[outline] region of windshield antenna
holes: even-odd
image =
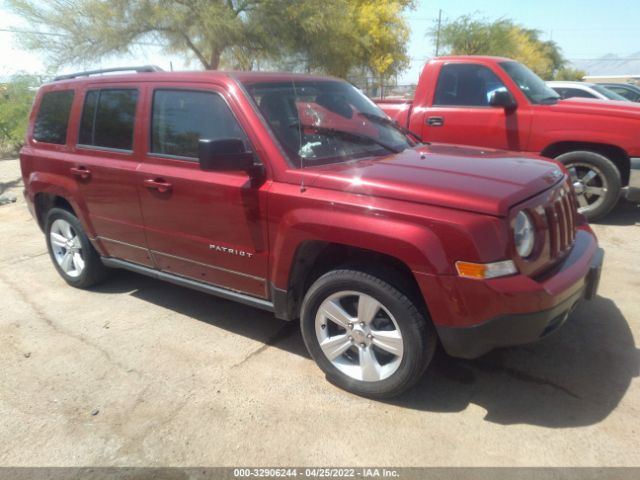
[[[293,87],[294,97],[294,111],[298,120],[296,125],[298,130],[299,138],[299,147],[298,156],[300,160],[300,169],[304,171],[304,156],[299,153],[302,146],[302,127],[299,116],[297,108],[297,102],[298,98],[297,95],[297,91],[294,79],[292,77],[291,82]],[[304,184],[304,177],[301,178],[300,192],[303,193],[307,190]]]

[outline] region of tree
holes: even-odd
[[[516,50],[515,39],[510,35],[513,25],[511,21],[502,19],[491,22],[480,19],[475,19],[470,15],[464,15],[453,21],[445,21],[440,30],[440,44],[446,53],[452,55],[502,55],[506,52]],[[434,37],[437,33],[437,29],[433,28],[429,33]]]
[[[585,71],[577,69],[570,67],[564,67],[557,71],[554,77],[554,80],[565,81],[582,81],[587,74]]]
[[[23,41],[28,48],[45,51],[54,66],[91,62],[98,58],[129,52],[135,45],[151,43],[161,46],[167,52],[189,55],[207,69],[218,69],[220,65],[251,70],[258,61],[276,64],[287,62],[300,65],[305,69],[343,76],[353,68],[365,67],[378,74],[391,75],[407,65],[405,45],[409,30],[401,14],[403,9],[413,7],[413,0],[115,0],[7,0],[12,9],[41,31],[35,34],[23,34]]]
[[[261,2],[257,0],[184,0],[177,1],[163,0],[50,0],[43,2],[32,0],[7,0],[10,7],[32,25],[51,35],[24,34],[23,38],[28,48],[45,51],[55,66],[80,63],[111,55],[129,52],[136,42],[155,43],[162,46],[168,52],[187,53],[201,63],[205,69],[214,69],[218,67],[222,53],[231,46],[250,44],[254,39],[248,26],[248,19]]]
[[[24,75],[18,75],[11,78],[9,82],[0,85],[0,146],[3,150],[15,154],[24,142],[29,112],[35,95],[35,87],[40,83],[36,77]]]
[[[407,68],[409,64],[409,58],[406,47],[409,39],[409,29],[401,14],[404,9],[413,8],[413,1],[391,1],[383,2],[372,0],[361,0],[355,3],[355,8],[353,14],[354,21],[357,26],[356,33],[361,40],[360,45],[362,55],[360,63],[367,65],[374,75],[379,78],[381,86],[385,79]]]
[[[539,31],[525,28],[509,19],[499,19],[491,22],[485,19],[475,19],[471,16],[466,15],[445,23],[440,32],[440,42],[448,53],[454,55],[491,55],[509,57],[526,65],[544,79],[550,79],[567,63],[555,41],[541,41]],[[437,29],[431,29],[430,34],[435,35]]]

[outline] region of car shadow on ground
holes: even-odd
[[[608,416],[623,398],[633,378],[639,375],[640,355],[627,322],[615,303],[602,296],[590,302],[583,302],[564,326],[551,336],[535,344],[494,351],[478,359],[469,361],[451,358],[439,349],[432,364],[423,378],[413,389],[387,403],[404,408],[435,412],[459,412],[474,404],[487,410],[485,420],[501,424],[523,423],[556,428],[574,427],[595,424]],[[282,350],[309,358],[302,340],[297,322],[282,322],[269,313],[125,271],[116,271],[113,279],[93,291],[107,293],[127,293],[148,302]]]
[[[551,336],[535,344],[494,351],[480,358],[470,361],[451,358],[440,350],[431,367],[416,388],[391,403],[408,408],[432,411],[451,412],[463,410],[471,403],[486,409],[485,420],[501,424],[523,423],[556,428],[574,427],[594,424],[606,418],[621,401],[631,382],[640,373],[640,351],[636,348],[631,331],[624,317],[614,302],[601,296],[590,302],[582,302],[564,326]]]
[[[277,319],[272,313],[182,287],[124,270],[113,270],[110,279],[90,290],[99,293],[108,293],[129,294],[142,300],[197,320],[268,345],[272,345],[294,354],[310,358],[300,336],[298,322],[288,322]]]
[[[11,189],[19,186],[22,182],[22,177],[17,177],[19,178],[10,181],[4,182],[0,182],[0,195],[4,194],[7,191]]]
[[[604,218],[596,222],[596,224],[617,226],[634,225],[640,225],[640,203],[632,202],[622,199],[621,199],[614,209]]]

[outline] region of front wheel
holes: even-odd
[[[303,302],[301,318],[301,330],[308,351],[330,381],[340,387],[356,394],[374,398],[387,398],[397,395],[411,386],[418,380],[432,359],[436,346],[436,336],[433,326],[408,297],[380,278],[356,270],[336,270],[323,275],[309,289]]]
[[[565,165],[570,174],[578,203],[578,212],[584,214],[590,222],[603,218],[615,207],[620,196],[621,188],[621,175],[616,166],[606,157],[598,153],[587,151],[576,151],[560,155],[556,159]]]

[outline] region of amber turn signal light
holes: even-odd
[[[517,269],[511,260],[507,260],[498,262],[483,264],[460,261],[455,262],[456,269],[459,276],[467,278],[480,279],[486,279],[512,275],[517,273]]]

